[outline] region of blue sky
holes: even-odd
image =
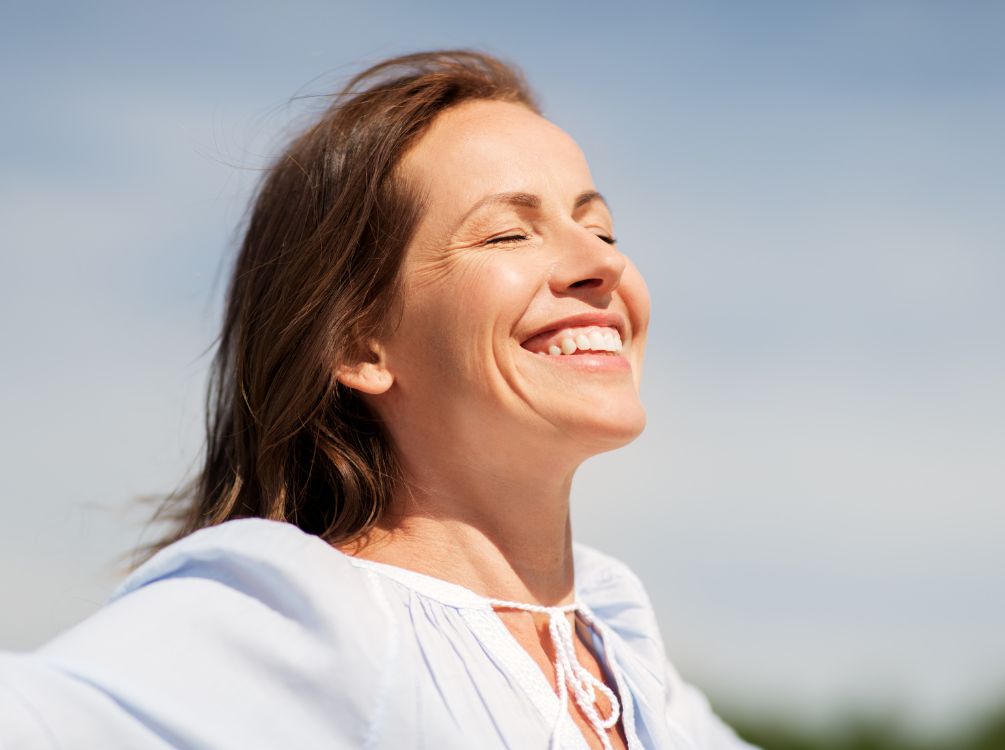
[[[8,4],[0,24],[0,201],[1,434],[0,603],[0,648],[32,647],[94,610],[116,582],[105,563],[137,540],[142,516],[127,509],[134,494],[170,489],[199,452],[202,387],[219,307],[219,275],[259,170],[310,111],[311,101],[291,97],[326,93],[345,75],[390,54],[439,47],[479,47],[521,64],[551,118],[578,139],[614,212],[620,244],[647,276],[655,307],[644,389],[650,423],[639,442],[583,466],[574,500],[576,536],[629,560],[648,585],[674,662],[717,700],[792,717],[828,717],[859,704],[891,708],[923,723],[953,722],[1005,696],[1005,601],[1003,590],[1005,501],[1005,179],[1005,6],[989,2],[737,2],[604,5],[561,3],[216,3]]]

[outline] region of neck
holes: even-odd
[[[572,603],[575,597],[569,500],[573,469],[559,476],[544,476],[531,470],[522,476],[511,471],[514,464],[476,470],[467,462],[445,465],[441,462],[404,459],[405,480],[394,500],[395,513],[364,538],[342,549],[349,554],[402,567],[458,584],[487,597],[550,606]]]

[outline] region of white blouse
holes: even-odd
[[[543,672],[500,620],[491,601],[462,586],[398,567],[352,557],[290,524],[259,519],[239,519],[201,530],[161,550],[122,582],[102,609],[32,653],[0,653],[0,750],[101,748],[221,750],[449,748],[586,750],[588,746],[574,721],[561,719],[560,700]],[[576,600],[585,621],[593,623],[594,651],[618,695],[629,749],[750,750],[711,710],[702,693],[682,681],[667,660],[649,600],[638,578],[623,564],[583,544],[574,545]]]

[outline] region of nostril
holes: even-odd
[[[585,279],[572,283],[569,288],[577,289],[582,288],[594,288],[603,284],[602,280],[598,278],[594,278],[590,279]]]

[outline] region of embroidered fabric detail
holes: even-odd
[[[499,608],[520,610],[549,615],[549,632],[556,655],[554,664],[559,701],[559,708],[553,725],[550,748],[560,747],[562,723],[569,717],[568,705],[570,688],[578,704],[587,718],[591,727],[601,740],[604,750],[613,750],[606,731],[615,726],[619,720],[621,709],[617,696],[611,689],[582,666],[575,653],[574,631],[566,616],[568,612],[584,611],[579,603],[554,607],[548,607],[496,599],[488,599],[489,605]],[[601,719],[597,705],[597,689],[607,697],[611,706],[610,716]]]

